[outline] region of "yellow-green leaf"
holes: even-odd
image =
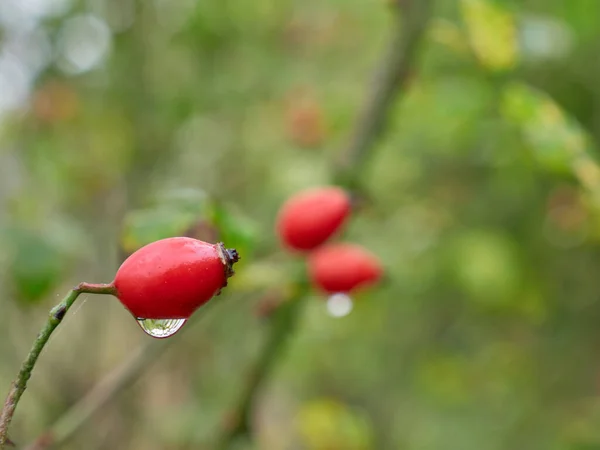
[[[517,29],[514,16],[508,11],[497,4],[486,0],[461,0],[461,12],[467,31],[469,43],[478,60],[487,68],[494,71],[503,71],[511,69],[516,65],[518,57],[518,46]]]

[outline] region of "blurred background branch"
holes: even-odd
[[[353,136],[343,154],[342,163],[337,172],[338,178],[337,182],[351,191],[357,188],[357,182],[364,170],[369,154],[373,152],[375,144],[384,132],[387,113],[404,88],[408,78],[408,74],[416,71],[416,60],[417,50],[428,24],[433,6],[433,0],[416,0],[402,3],[403,10],[398,3],[391,8],[392,16],[389,43],[377,69],[377,74],[372,82],[371,89],[357,122]],[[237,438],[252,435],[252,421],[253,403],[260,390],[271,375],[278,360],[284,355],[288,341],[296,329],[302,314],[302,306],[311,289],[303,272],[290,290],[292,294],[269,317],[270,324],[269,331],[254,367],[244,384],[240,396],[232,410],[228,413],[224,432],[218,437],[216,448],[220,450],[227,450]]]
[[[61,446],[82,426],[111,399],[118,395],[132,383],[142,374],[143,370],[148,368],[175,340],[164,342],[158,342],[149,340],[129,355],[125,361],[111,372],[58,419],[51,428],[46,431],[34,442],[27,446],[26,450],[42,450]]]
[[[334,175],[336,181],[350,189],[354,189],[370,151],[384,135],[389,112],[395,103],[412,76],[416,76],[416,69],[414,63],[422,38],[426,33],[434,2],[430,0],[421,1],[411,0],[392,0],[389,6],[392,19],[389,42],[375,76],[370,85],[371,90],[353,130],[348,144],[342,153]]]

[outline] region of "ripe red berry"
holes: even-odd
[[[233,275],[232,265],[240,258],[235,250],[226,250],[222,244],[212,244],[186,237],[175,237],[157,241],[143,247],[135,252],[125,260],[117,272],[114,282],[117,296],[121,302],[137,319],[178,319],[187,318],[198,308],[220,292],[221,288],[227,285],[227,278]]]
[[[280,209],[277,220],[276,228],[281,240],[286,247],[301,251],[311,250],[322,244],[334,234],[341,227],[351,210],[350,198],[344,190],[338,187],[323,187],[303,191],[289,198]]]
[[[358,289],[378,282],[384,273],[378,258],[359,245],[344,243],[324,246],[310,254],[307,260],[309,276],[313,285],[326,293],[349,293]]]

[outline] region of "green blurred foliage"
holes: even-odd
[[[334,400],[323,399],[308,402],[303,405],[296,419],[300,434],[303,438],[307,449],[316,450],[366,450],[372,447],[370,432],[370,426],[367,419],[361,414]]]
[[[512,69],[516,64],[518,56],[516,17],[499,3],[485,0],[461,0],[461,11],[469,42],[474,54],[485,67],[495,71],[508,70]]]
[[[144,209],[137,209],[128,211],[123,219],[123,227],[120,241],[121,253],[123,258],[145,245],[160,239],[178,236],[186,236],[211,242],[224,242],[227,248],[232,248],[237,250],[239,254],[244,255],[244,259],[236,268],[247,265],[246,261],[250,259],[258,241],[258,230],[256,222],[248,216],[235,210],[234,206],[221,204],[210,198],[203,190],[189,189],[169,190],[159,193],[154,201]]]
[[[14,294],[17,300],[24,303],[35,303],[41,300],[55,288],[63,271],[63,265],[62,256],[58,249],[42,236],[26,230],[10,230],[6,237],[11,240],[12,252],[9,268],[8,276],[12,284]]]
[[[196,236],[208,241],[213,241],[217,231],[211,232],[214,227],[211,218],[213,214],[213,207],[205,192],[190,189],[185,190],[161,192],[153,203],[144,209],[128,211],[123,220],[123,227],[121,239],[121,247],[124,253],[128,255],[141,247],[157,240],[178,236],[195,235],[195,228],[201,225],[205,225],[207,236]]]
[[[353,311],[343,319],[330,316],[323,296],[310,296],[298,328],[274,375],[257,395],[253,418],[254,440],[240,440],[238,449],[479,449],[578,450],[600,448],[599,280],[600,266],[600,167],[597,160],[600,137],[600,3],[596,0],[439,0],[405,93],[390,113],[388,133],[373,149],[373,158],[359,170],[368,203],[351,221],[343,238],[365,245],[382,259],[388,278],[380,287],[355,298]],[[0,337],[0,387],[8,385],[56,298],[80,281],[109,282],[122,259],[142,245],[162,237],[188,235],[237,247],[242,257],[235,276],[210,310],[201,309],[174,339],[172,349],[60,448],[68,449],[208,449],[227,424],[231,409],[265,339],[264,305],[286,294],[302,259],[282,252],[273,231],[277,208],[286,197],[300,189],[330,182],[332,167],[350,136],[392,24],[388,2],[367,0],[201,1],[123,0],[23,2],[4,0],[0,9],[0,316],[5,324]],[[23,445],[47,427],[146,337],[114,298],[96,298],[79,302],[45,351],[14,421],[13,439]]]
[[[501,303],[520,303],[519,294],[521,286],[521,277],[524,271],[520,264],[515,244],[506,236],[501,233],[488,231],[471,230],[456,237],[452,244],[450,267],[452,267],[458,283],[476,302],[492,304]]]

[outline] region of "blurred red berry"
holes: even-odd
[[[314,286],[327,293],[350,293],[360,288],[375,284],[381,279],[383,272],[379,259],[361,246],[347,243],[326,245],[310,254],[307,260],[309,278]]]
[[[212,244],[186,237],[175,237],[157,241],[140,248],[125,260],[117,272],[114,283],[119,300],[136,318],[147,319],[174,319],[187,318],[198,308],[220,293],[221,288],[227,285],[227,278],[234,274],[232,266],[239,259],[236,250],[226,250],[222,244]]]
[[[322,244],[340,229],[352,209],[349,195],[342,189],[338,187],[323,187],[303,191],[289,198],[282,206],[278,215],[276,229],[282,243],[288,248],[301,251],[311,250]]]
[[[286,132],[290,140],[297,146],[306,148],[317,147],[323,143],[326,134],[325,119],[322,109],[317,100],[311,95],[306,94],[294,97],[290,100],[286,111],[285,118]]]

